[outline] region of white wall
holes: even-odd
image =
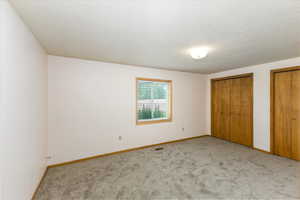
[[[3,71],[2,67],[4,63],[4,44],[3,46],[4,40],[4,5],[3,0],[0,0],[0,108],[4,107],[3,106],[2,95],[3,75]],[[0,200],[4,200],[4,166],[1,164],[4,163],[4,148],[2,147],[2,143],[3,141],[1,140],[3,132],[2,125],[3,114],[4,113],[0,112]]]
[[[16,14],[14,10],[6,0],[0,0],[1,25],[0,30],[1,40],[0,44],[1,48],[1,61],[0,70],[1,74],[0,81],[0,105],[1,121],[0,144],[0,168],[0,200],[29,200],[38,184],[45,169],[46,165],[45,159],[47,144],[46,145],[47,134],[47,56],[44,51],[31,33]]]
[[[100,154],[136,147],[206,134],[205,91],[206,93],[206,80],[203,75],[153,69],[75,59],[61,57],[49,56],[48,71],[49,76],[48,89],[49,103],[49,113],[48,117],[49,129],[49,154],[52,158],[48,164],[54,164]],[[174,109],[173,122],[149,125],[136,126],[135,121],[135,77],[159,78],[162,79],[173,80],[173,95]],[[123,140],[119,141],[117,136],[122,136]],[[181,131],[184,126],[185,130]]]
[[[6,0],[0,0],[0,83],[0,129],[0,200],[23,200],[30,199],[46,167],[47,143],[48,145],[48,155],[52,157],[48,164],[54,164],[115,151],[173,140],[207,134],[210,132],[210,79],[220,77],[254,72],[254,147],[269,151],[270,140],[269,127],[269,77],[271,69],[300,65],[300,57],[282,61],[249,67],[208,75],[203,75],[136,67],[53,56],[48,57],[49,68],[47,73],[47,55],[39,44],[14,11]],[[135,77],[159,78],[173,80],[173,109],[174,113],[173,122],[139,126],[135,126]],[[49,135],[47,136],[47,88],[49,96],[48,109]],[[124,137],[120,142],[119,136]]]
[[[213,78],[222,77],[241,74],[246,73],[254,73],[254,147],[267,151],[270,151],[270,70],[280,68],[295,66],[300,66],[300,57],[296,58],[290,59],[276,62],[242,68],[227,71],[208,75],[207,86],[208,84],[207,93],[207,126],[210,131],[210,79]]]

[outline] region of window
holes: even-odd
[[[137,86],[137,102],[136,113],[137,117],[136,117],[138,125],[143,124],[158,123],[163,122],[167,122],[172,120],[172,81],[168,80],[149,79],[145,78],[137,78],[136,82]]]

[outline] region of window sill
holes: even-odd
[[[136,120],[136,125],[141,125],[156,124],[161,123],[172,122],[172,119],[164,119],[162,120],[158,120],[144,121],[139,121],[141,122],[137,121]]]

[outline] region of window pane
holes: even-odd
[[[146,121],[157,120],[168,119],[169,117],[169,83],[167,82],[160,82],[150,81],[138,80],[138,93],[137,112],[137,116],[139,121]]]

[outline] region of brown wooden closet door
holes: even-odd
[[[217,81],[213,82],[212,86],[213,86],[212,92],[213,104],[213,121],[212,125],[213,133],[212,131],[213,136],[224,139],[229,140],[230,138],[230,129],[229,131],[230,125],[230,80],[219,80],[221,81]]]
[[[291,158],[292,154],[291,150],[292,132],[292,86],[292,72],[281,72],[275,74],[274,81],[274,108],[275,106],[274,115],[274,141],[275,145],[274,150],[274,154],[286,157]]]
[[[291,142],[292,143],[291,150],[291,158],[296,160],[300,160],[300,70],[298,70],[292,72],[292,87],[291,85],[292,91],[292,105],[291,103],[292,109],[292,128],[291,133],[292,131]]]
[[[231,106],[230,108],[231,112],[230,127],[231,141],[237,143],[248,146],[252,147],[252,77],[246,77],[242,78],[231,79]]]

